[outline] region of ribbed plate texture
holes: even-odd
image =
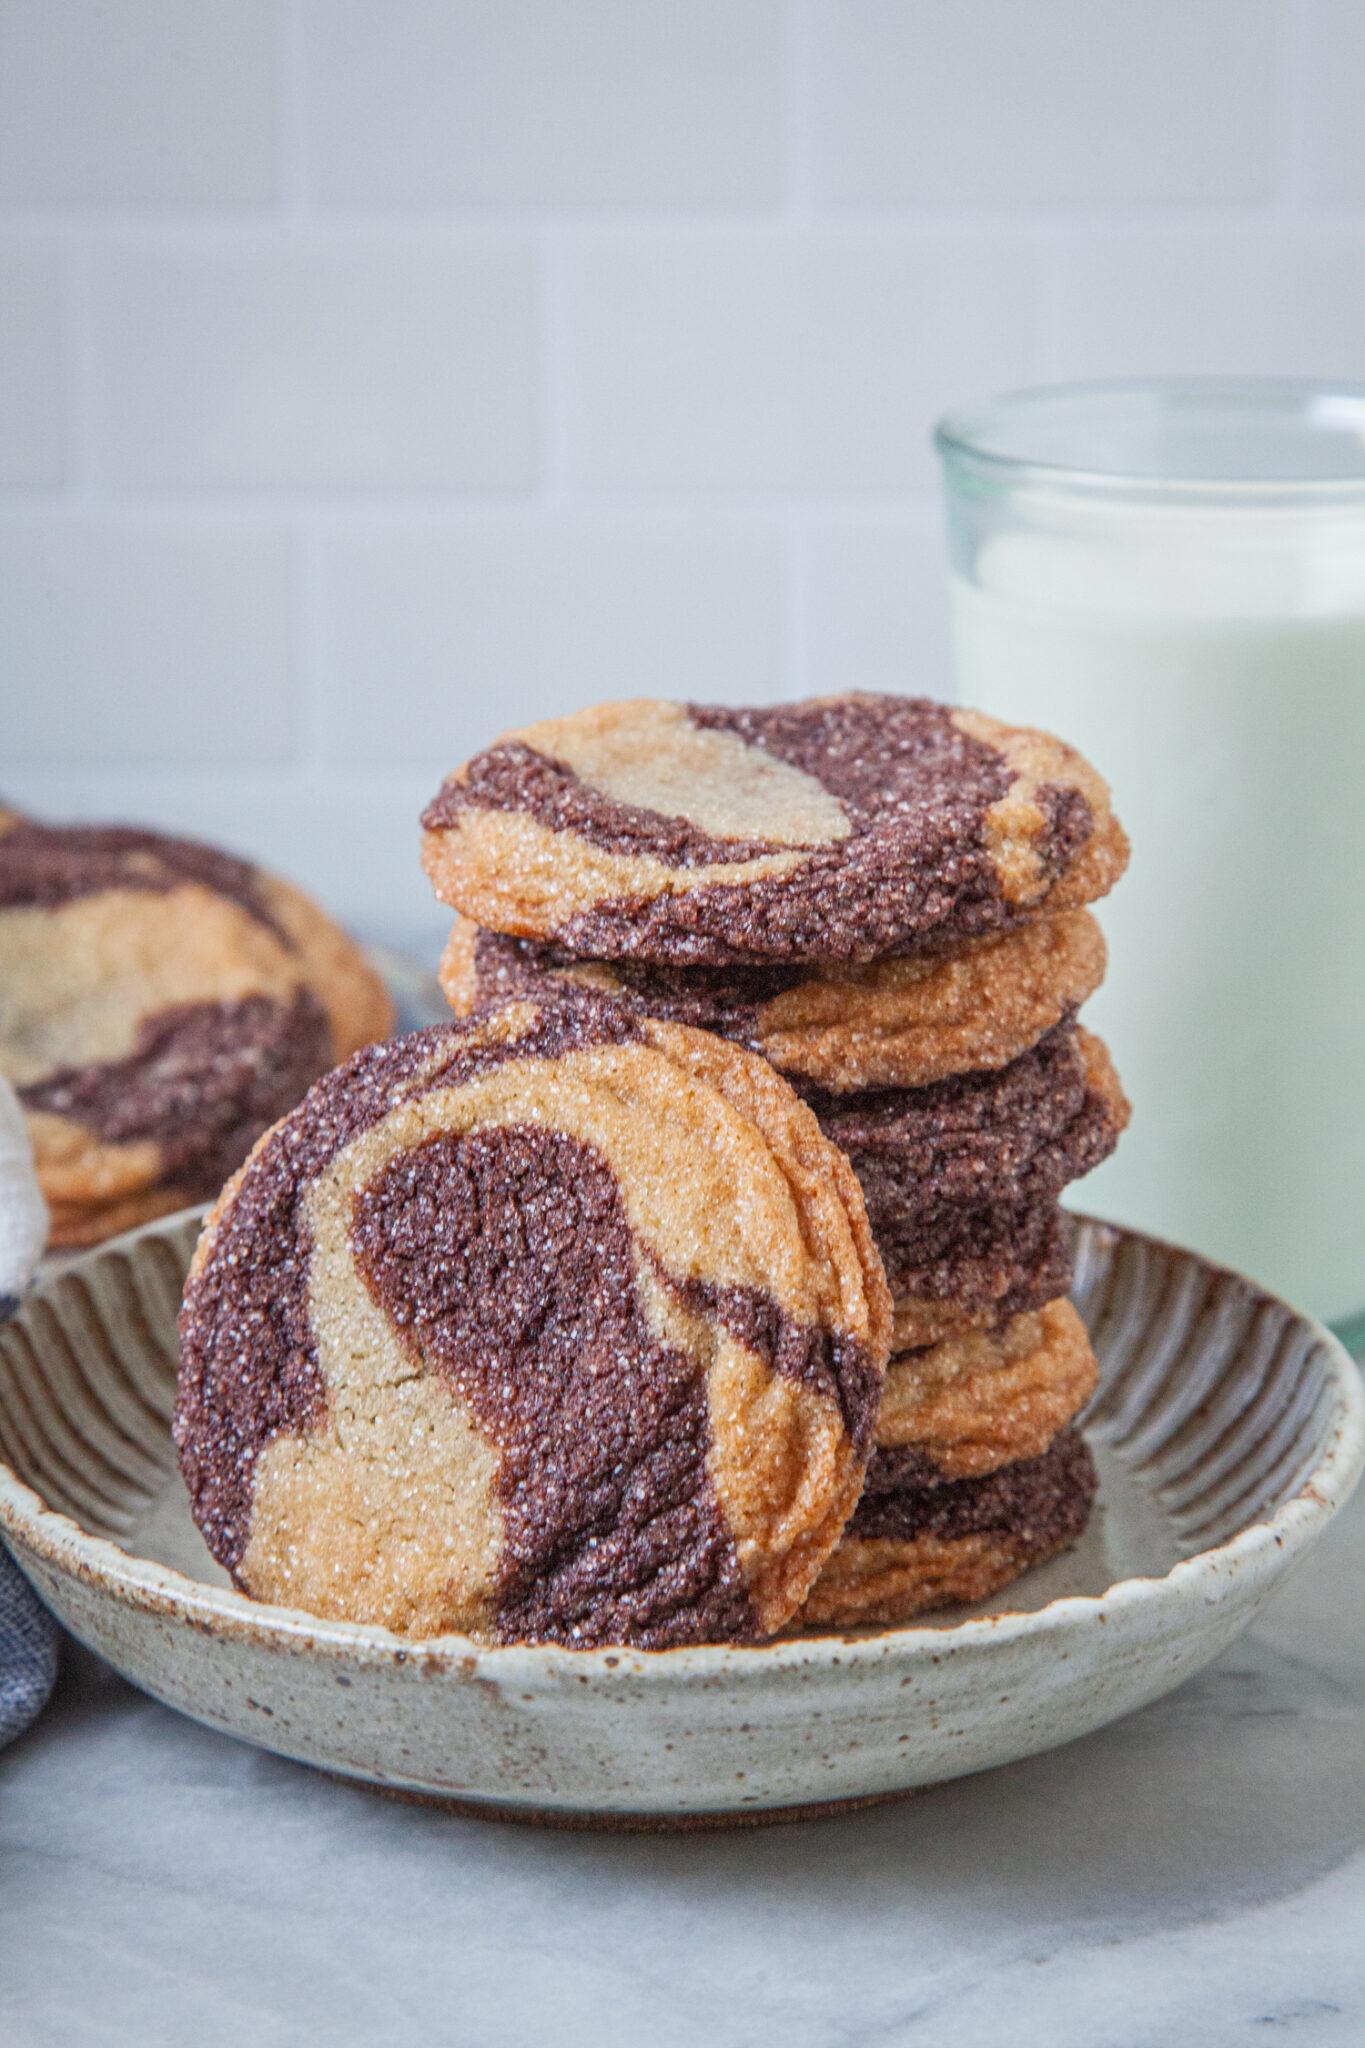
[[[428,1644],[250,1603],[232,1591],[193,1527],[171,1444],[178,1300],[199,1228],[198,1212],[162,1221],[49,1274],[0,1336],[0,1453],[20,1483],[0,1468],[0,1526],[40,1593],[74,1632],[155,1696],[219,1729],[329,1770],[494,1811],[606,1824],[682,1825],[699,1816],[741,1818],[879,1796],[1010,1761],[1069,1740],[1157,1697],[1214,1657],[1249,1621],[1349,1492],[1365,1457],[1365,1410],[1355,1369],[1330,1334],[1241,1279],[1184,1252],[1099,1223],[1081,1223],[1075,1296],[1094,1338],[1102,1384],[1085,1422],[1102,1478],[1097,1513],[1082,1542],[976,1609],[946,1611],[911,1629],[795,1635],[752,1649],[705,1646],[656,1654],[481,1646],[452,1636]]]

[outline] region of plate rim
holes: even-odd
[[[332,1620],[299,1609],[262,1603],[128,1552],[49,1504],[0,1459],[0,1532],[47,1564],[142,1612],[188,1621],[201,1631],[241,1642],[262,1642],[372,1665],[416,1665],[429,1677],[439,1670],[467,1679],[474,1662],[524,1679],[538,1674],[547,1682],[592,1670],[614,1677],[711,1683],[721,1675],[773,1672],[829,1661],[845,1665],[948,1657],[1109,1619],[1159,1600],[1179,1605],[1230,1580],[1260,1562],[1286,1568],[1311,1543],[1350,1496],[1365,1467],[1365,1380],[1332,1330],[1250,1279],[1192,1250],[1107,1220],[1081,1215],[1078,1220],[1108,1235],[1193,1260],[1206,1271],[1238,1280],[1262,1300],[1286,1310],[1319,1341],[1336,1400],[1335,1416],[1322,1452],[1289,1499],[1222,1542],[1178,1560],[1163,1575],[1116,1579],[1099,1594],[1061,1594],[1041,1607],[975,1616],[945,1627],[912,1623],[868,1632],[816,1631],[780,1636],[757,1645],[705,1644],[650,1651],[620,1644],[580,1650],[554,1644],[489,1645],[458,1634],[406,1638],[381,1626]],[[64,1265],[53,1280],[78,1272],[82,1264],[203,1215],[201,1204],[125,1232]]]

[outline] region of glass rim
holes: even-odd
[[[958,471],[1001,486],[1027,486],[1088,496],[1150,497],[1164,502],[1268,504],[1355,502],[1365,499],[1365,385],[1347,380],[1281,376],[1174,375],[1133,378],[1084,380],[1015,388],[974,406],[954,408],[939,418],[932,437],[947,472]],[[1201,402],[1224,410],[1244,406],[1248,415],[1304,414],[1311,405],[1341,401],[1356,413],[1361,441],[1360,473],[1295,477],[1159,475],[1137,469],[1087,465],[989,447],[985,437],[1004,420],[1026,418],[1030,410],[1086,400],[1184,402],[1193,413]],[[1302,431],[1312,433],[1312,423],[1303,418]]]

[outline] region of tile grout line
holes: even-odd
[[[788,227],[806,225],[813,210],[809,202],[810,169],[809,124],[811,64],[813,27],[808,0],[784,0],[782,30],[781,77],[781,139],[782,169],[781,218]]]
[[[277,84],[279,96],[279,126],[282,192],[276,218],[282,223],[296,224],[312,220],[310,97],[308,87],[307,39],[303,13],[303,0],[283,0],[277,32]]]
[[[550,514],[588,529],[639,519],[660,530],[691,526],[699,519],[741,523],[782,517],[792,510],[817,510],[824,517],[896,518],[909,504],[922,507],[935,501],[934,482],[903,479],[882,487],[801,489],[778,486],[731,487],[625,486],[567,492],[553,505],[517,487],[494,493],[469,487],[366,491],[187,485],[110,486],[101,491],[101,502],[111,514],[162,513],[186,520],[307,518],[323,533],[390,517],[430,520],[453,528],[511,529]],[[62,487],[15,485],[0,487],[0,511],[34,510],[50,517],[67,509]]]
[[[67,347],[65,378],[67,405],[67,480],[57,499],[61,511],[87,514],[102,504],[95,473],[94,453],[98,442],[98,391],[93,242],[90,230],[79,230],[62,237],[63,308]]]
[[[321,538],[309,507],[290,506],[285,519],[292,599],[290,625],[297,726],[292,782],[296,791],[324,783],[321,739],[326,727],[326,678],[321,580]],[[277,80],[281,188],[274,224],[286,230],[312,224],[308,74],[303,0],[282,0],[277,31]],[[273,505],[262,509],[280,509],[276,496]]]
[[[1272,190],[1266,218],[1273,226],[1304,225],[1303,196],[1305,165],[1308,22],[1305,0],[1281,0],[1278,26],[1277,91],[1272,146]]]
[[[537,238],[536,259],[538,298],[536,325],[538,428],[538,486],[531,499],[537,511],[549,513],[578,509],[572,488],[573,458],[572,396],[575,386],[570,312],[572,250],[561,225],[545,224]]]
[[[735,206],[705,210],[504,209],[318,208],[307,190],[295,199],[296,174],[291,172],[278,206],[200,207],[192,213],[148,206],[0,202],[0,234],[49,234],[96,229],[115,242],[145,236],[167,245],[230,246],[262,239],[302,223],[323,242],[370,239],[380,231],[398,245],[506,243],[554,231],[587,246],[623,239],[666,247],[707,240],[734,243],[807,237],[814,242],[894,241],[927,246],[981,243],[1045,228],[1064,233],[1197,231],[1243,235],[1264,224],[1268,210],[1265,199],[1216,203],[1197,200],[984,208],[921,208],[894,201],[879,209],[796,204],[773,207]],[[1355,198],[1314,200],[1311,212],[1296,201],[1295,223],[1310,234],[1357,234],[1365,229],[1365,204]],[[1303,116],[1285,117],[1286,144],[1280,151],[1287,165],[1302,141]]]

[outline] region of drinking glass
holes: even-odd
[[[1109,976],[1085,1014],[1107,1040],[1135,1110],[1118,1152],[1084,1186],[1086,1208],[1184,1243],[1248,1273],[1357,1338],[1365,1334],[1365,738],[1365,389],[1292,380],[1180,379],[1075,386],[1019,392],[943,420],[936,434],[947,490],[954,662],[961,701],[1012,721],[1051,729],[1078,746],[1108,780],[1134,848],[1129,872],[1099,910],[1110,944]]]

